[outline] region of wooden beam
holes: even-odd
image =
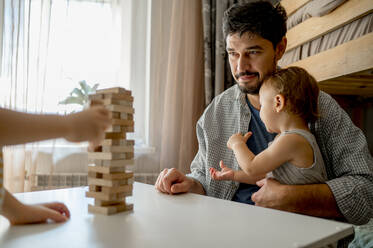
[[[333,95],[350,95],[369,96],[373,96],[373,88],[365,88],[363,89],[359,88],[347,87],[335,86],[337,85],[332,86],[324,85],[320,85],[320,90],[321,90]]]
[[[289,16],[295,12],[297,10],[303,6],[308,2],[311,0],[283,0],[279,3],[285,8],[287,15],[288,16]]]
[[[345,3],[330,13],[324,16],[320,17],[313,17],[297,25],[288,31],[286,35],[288,41],[287,46],[287,51],[292,49],[307,42],[315,39],[323,35],[339,28],[359,18],[372,12],[373,8],[372,0],[350,0]]]
[[[318,82],[355,73],[361,71],[368,70],[373,68],[373,33],[369,33],[361,37],[315,55],[296,62],[288,66],[298,66],[304,68],[312,75],[313,75]]]

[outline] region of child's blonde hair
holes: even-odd
[[[265,78],[263,84],[267,84],[273,87],[280,94],[284,96],[285,100],[285,109],[290,112],[299,116],[307,123],[311,122],[315,122],[319,116],[318,105],[319,88],[317,83],[313,76],[308,73],[305,69],[296,66],[278,70],[273,73]]]

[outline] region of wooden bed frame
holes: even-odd
[[[373,32],[363,36],[322,52],[298,61],[286,66],[299,66],[305,69],[313,75],[319,83],[320,89],[331,94],[346,95],[356,95],[373,96]],[[287,51],[291,50],[300,45],[318,38],[360,18],[373,12],[373,5],[372,0],[349,0],[330,13],[321,17],[312,17],[288,30],[287,35],[288,44]],[[286,10],[289,16],[305,4],[311,0],[282,0],[281,3]]]

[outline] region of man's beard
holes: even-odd
[[[260,77],[260,74],[257,72],[252,72],[246,71],[234,75],[237,80],[237,83],[241,92],[247,94],[258,95],[259,93],[260,88],[263,82],[263,77]],[[255,85],[253,85],[241,86],[238,81],[240,76],[244,76],[246,75],[251,76],[249,75],[254,75],[257,77],[257,81]],[[269,74],[273,73],[276,69],[277,65],[276,67],[277,62],[275,58],[273,58],[272,67],[272,69],[267,73]],[[266,75],[261,75],[264,76]]]
[[[255,85],[249,85],[243,86],[237,81],[238,86],[242,93],[247,94],[259,94],[259,91],[262,84],[262,79],[261,81],[259,73],[255,72],[252,72],[246,71],[235,75],[236,78],[239,79],[239,77],[244,76],[249,76],[254,75],[257,77],[257,81]]]

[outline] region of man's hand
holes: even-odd
[[[272,178],[264,178],[256,183],[260,188],[257,192],[252,195],[252,201],[255,202],[255,205],[258,206],[276,209],[283,209],[284,201],[284,189],[282,184],[281,184],[276,180]]]
[[[159,175],[155,184],[155,188],[159,191],[163,193],[172,194],[191,192],[201,194],[205,194],[204,190],[201,184],[195,180],[186,176],[175,168],[167,169],[166,167]]]
[[[220,161],[220,165],[221,171],[219,171],[214,168],[210,167],[209,170],[211,177],[215,180],[234,180],[234,170],[224,165],[223,161]]]
[[[255,183],[262,188],[252,195],[252,201],[258,206],[276,209],[291,212],[326,218],[344,218],[338,208],[332,192],[327,184],[296,185],[285,185],[272,178],[265,178]]]
[[[176,169],[174,168],[169,169],[165,168],[159,175],[155,184],[156,189],[163,193],[173,194],[180,193],[184,193],[189,192],[189,191],[193,184],[193,179],[187,177]]]
[[[247,140],[251,137],[252,133],[253,132],[249,132],[244,135],[243,135],[240,133],[233,134],[229,139],[227,143],[227,147],[232,150],[233,150],[235,145],[240,144],[246,144]]]

